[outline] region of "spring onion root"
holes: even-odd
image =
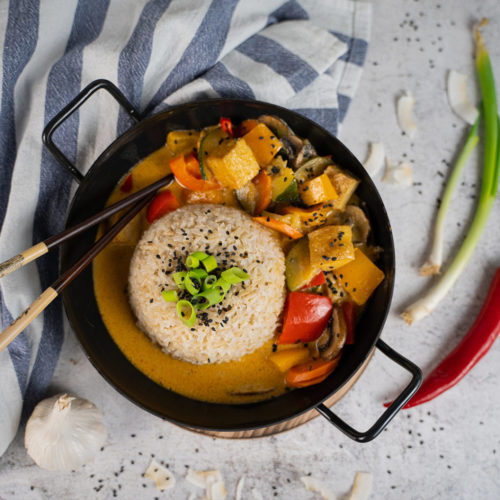
[[[426,276],[439,274],[442,263],[443,254],[444,228],[444,224],[453,192],[469,156],[477,144],[479,138],[477,133],[479,121],[479,116],[470,130],[463,148],[454,166],[445,189],[440,207],[437,216],[434,230],[433,241],[430,254],[426,262],[420,269],[420,276]]]
[[[483,174],[479,201],[468,233],[458,252],[449,267],[425,296],[418,300],[403,312],[402,317],[409,324],[419,320],[431,313],[452,287],[460,275],[471,256],[479,240],[494,202],[498,187],[498,181],[500,165],[500,155],[498,151],[499,133],[497,103],[494,78],[490,58],[478,29],[487,23],[484,19],[475,30],[476,46],[476,65],[480,86],[483,104],[484,128],[484,153]]]

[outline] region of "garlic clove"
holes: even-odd
[[[35,408],[26,425],[25,438],[25,446],[28,453],[38,466],[45,469],[55,471],[68,471],[73,470],[93,459],[106,439],[107,434],[101,414],[95,405],[87,400],[66,394],[59,394],[40,402]]]

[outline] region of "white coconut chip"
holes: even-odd
[[[367,500],[372,493],[373,485],[373,475],[368,472],[357,472],[355,476],[352,488],[346,500]]]
[[[241,500],[242,498],[242,494],[245,481],[245,476],[242,476],[238,482],[237,484],[236,491],[235,500]]]
[[[448,74],[447,83],[448,99],[451,107],[455,114],[456,114],[466,122],[472,125],[476,121],[479,111],[467,98],[467,76],[451,69]]]
[[[371,142],[369,146],[369,151],[368,155],[363,164],[364,167],[371,177],[375,176],[382,168],[384,164],[385,152],[383,143]]]
[[[162,491],[167,490],[174,487],[175,483],[175,478],[173,474],[166,468],[153,459],[144,473],[144,477],[151,479],[155,484],[158,490]]]
[[[328,489],[319,479],[309,476],[300,477],[300,479],[304,484],[307,490],[314,492],[319,493],[324,500],[336,500],[336,496],[330,491]]]
[[[399,164],[399,165],[386,158],[386,168],[384,176],[381,180],[384,182],[397,185],[407,186],[411,186],[413,182],[412,180],[411,165],[404,162]]]
[[[411,115],[412,111],[415,101],[409,90],[397,100],[397,116],[399,125],[402,131],[411,138],[414,138],[417,131],[417,125],[413,120]]]
[[[196,471],[189,469],[185,479],[195,486],[205,489],[206,500],[224,500],[226,493],[224,482],[220,470]]]

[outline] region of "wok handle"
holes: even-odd
[[[54,143],[52,137],[54,133],[64,121],[70,117],[78,108],[98,90],[103,89],[110,93],[115,99],[137,123],[141,118],[139,113],[117,87],[109,81],[104,79],[100,79],[92,82],[86,87],[68,104],[55,116],[49,122],[43,130],[42,139],[44,144],[61,165],[67,169],[77,182],[81,182],[84,176],[80,172]]]
[[[422,373],[420,368],[394,350],[379,338],[375,346],[379,349],[388,357],[412,374],[412,378],[408,385],[370,428],[364,432],[357,431],[332,412],[326,405],[320,404],[316,406],[316,410],[333,425],[346,435],[357,442],[364,443],[371,441],[380,434],[400,410],[411,398],[419,388],[422,382]]]

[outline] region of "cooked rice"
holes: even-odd
[[[284,255],[276,235],[270,230],[255,222],[244,211],[218,205],[192,205],[183,207],[155,221],[142,237],[136,248],[131,262],[129,280],[129,299],[140,328],[166,352],[177,358],[198,364],[224,362],[237,359],[254,351],[273,336],[278,325],[285,298]],[[199,312],[193,329],[185,326],[177,315],[175,303],[167,303],[163,299],[160,291],[177,289],[171,273],[180,270],[178,265],[183,265],[187,256],[196,251],[202,251],[215,256],[221,269],[237,266],[247,271],[251,278],[243,283],[233,285],[222,302],[205,310],[206,316]]]

